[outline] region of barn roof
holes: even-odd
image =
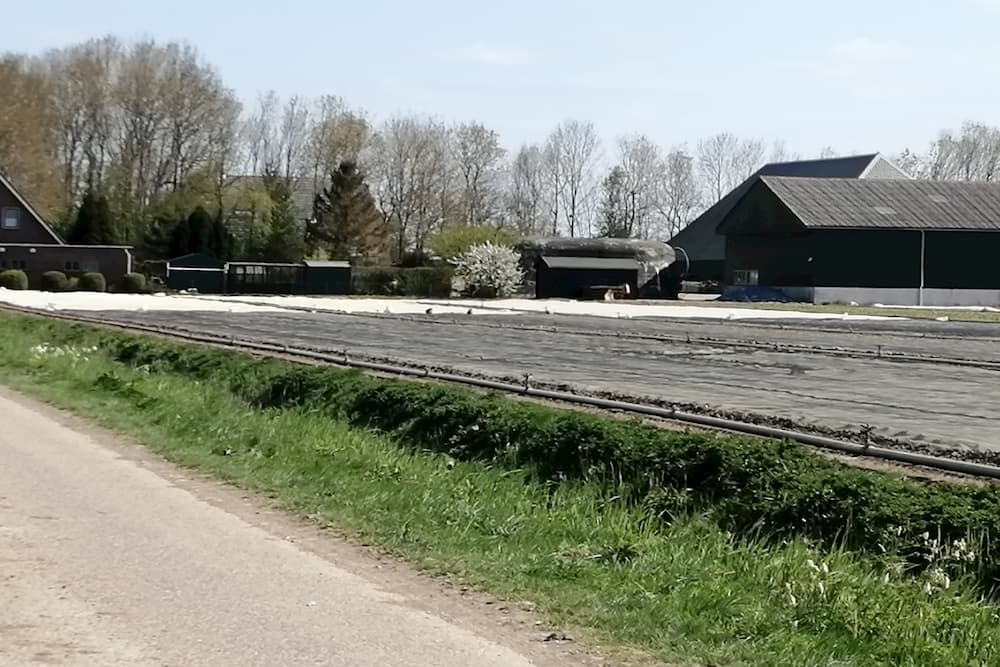
[[[716,232],[718,226],[761,176],[805,177],[820,179],[910,179],[908,175],[878,153],[860,155],[812,160],[771,163],[764,166],[731,192],[727,194],[671,239],[670,246],[684,249],[692,260],[713,259],[721,260],[724,256],[724,238]]]
[[[545,266],[552,269],[603,270],[638,270],[640,266],[637,260],[628,258],[587,257],[568,256],[544,256],[539,258]]]
[[[794,178],[763,176],[760,181],[786,205],[804,226],[811,228],[851,228],[1000,231],[1000,184],[979,182],[955,182],[920,180],[871,180]]]

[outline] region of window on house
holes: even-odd
[[[757,270],[735,270],[733,274],[733,280],[735,285],[744,286],[758,286],[759,274]]]
[[[14,207],[4,207],[0,216],[0,225],[4,229],[16,229],[19,225],[19,209]]]

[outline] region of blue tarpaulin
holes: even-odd
[[[794,301],[779,288],[754,286],[727,287],[718,301],[735,302],[770,302],[785,303]]]

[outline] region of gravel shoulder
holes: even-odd
[[[0,537],[0,666],[41,664],[126,666],[377,665],[458,665],[549,666],[605,664],[574,643],[541,642],[547,630],[515,605],[485,604],[482,598],[421,577],[390,558],[380,557],[270,508],[257,498],[178,468],[67,415],[0,389]]]

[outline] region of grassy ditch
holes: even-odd
[[[447,573],[506,597],[530,600],[552,621],[583,628],[588,637],[641,647],[663,658],[718,665],[992,665],[1000,663],[1000,623],[994,609],[977,599],[977,583],[992,564],[972,540],[987,540],[983,525],[995,511],[995,491],[973,488],[925,487],[876,474],[848,470],[786,444],[678,433],[421,384],[370,379],[354,373],[296,366],[38,319],[0,314],[0,371],[5,382],[131,434],[172,459],[277,497],[289,509],[331,520],[436,572]],[[884,534],[886,552],[865,541]],[[884,528],[855,528],[865,521],[881,521]],[[875,500],[892,504],[890,509],[867,507]]]

